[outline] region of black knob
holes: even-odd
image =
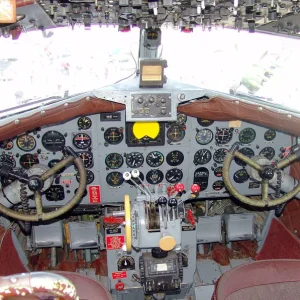
[[[158,204],[162,206],[162,205],[166,205],[167,203],[167,198],[162,196],[158,198]]]
[[[159,289],[162,291],[166,291],[168,287],[168,284],[166,282],[162,281],[158,283]]]
[[[170,207],[176,207],[178,202],[177,203],[177,199],[173,198],[170,198],[168,204]]]
[[[168,256],[168,252],[163,250],[162,249],[158,247],[155,247],[151,249],[151,251],[152,257],[157,258],[164,258]]]
[[[264,166],[261,172],[260,173],[261,178],[265,179],[270,180],[274,177],[275,169],[271,166]]]

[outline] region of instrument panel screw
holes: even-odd
[[[91,99],[88,95],[86,98],[87,102],[88,101]]]
[[[65,102],[64,107],[68,107],[68,103],[66,103]]]
[[[16,125],[20,123],[21,122],[17,119],[16,118],[15,123]]]
[[[41,115],[45,115],[45,111],[43,111],[45,110],[41,111]]]
[[[258,107],[258,110],[262,111],[264,109],[262,107]]]
[[[239,101],[235,101],[235,104],[239,104]]]
[[[186,97],[185,94],[179,94],[178,97],[179,100],[185,100]]]
[[[287,118],[291,119],[292,117],[293,116],[289,114],[288,113]]]

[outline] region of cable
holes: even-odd
[[[12,230],[12,226],[16,223],[14,222],[12,222],[9,227],[5,230],[2,236],[0,243],[0,253],[1,251],[2,245],[5,237],[7,233],[11,228]]]

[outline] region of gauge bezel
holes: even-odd
[[[48,189],[46,190],[45,195],[47,201],[55,202],[58,201],[63,201],[65,199],[65,195],[64,188],[62,185],[53,185]],[[56,199],[56,200],[52,198],[53,199],[49,199],[48,196],[51,191],[51,189],[54,189],[52,188],[57,188],[59,189],[59,193],[62,193],[63,194],[63,198],[61,199]]]
[[[243,168],[238,170],[233,174],[233,178],[234,182],[239,183],[237,184],[242,184],[248,181],[250,177],[246,170],[246,169]],[[240,171],[245,172],[246,175],[247,173],[247,179],[246,179],[242,181],[237,181],[235,176],[237,176],[235,175],[239,172],[242,172]]]
[[[16,141],[17,147],[21,150],[25,152],[29,152],[33,151],[36,147],[36,140],[33,135],[28,134],[25,134],[18,136]],[[33,146],[30,148],[25,148],[21,146],[19,142],[24,136],[28,136],[30,139],[34,141],[34,146]]]
[[[94,162],[93,153],[88,151],[85,151],[81,152],[77,152],[77,155],[80,157],[84,154],[91,157],[91,163],[87,165],[83,159],[84,167],[88,169],[89,169],[93,167],[94,166]]]
[[[161,183],[164,179],[164,175],[162,171],[158,169],[153,169],[149,171],[146,175],[146,179],[149,184],[156,185]],[[152,177],[149,177],[155,172],[159,173],[160,177],[161,175],[160,181],[154,183],[151,178],[151,180],[148,179]]]
[[[200,118],[197,118],[197,121],[199,125],[203,127],[208,127],[210,126],[215,122],[212,120]]]
[[[144,157],[142,153],[138,152],[131,152],[127,154],[126,153],[126,157],[125,161],[128,167],[133,168],[138,168],[142,166],[144,162]],[[130,156],[131,158],[135,155],[135,156],[139,156],[141,159],[141,160],[138,164],[134,164],[128,163],[129,159]]]
[[[28,153],[26,154],[24,154],[20,157],[19,162],[20,166],[25,169],[27,170],[31,168],[33,166],[37,164],[39,164],[39,160],[37,155],[36,154],[32,154]],[[28,157],[32,157],[35,162],[34,164],[33,164],[29,167],[25,166],[23,160],[23,159],[25,156]]]
[[[11,166],[13,168],[17,167],[16,166],[16,161],[14,157],[12,156],[14,155],[11,155],[3,153],[3,154],[0,155],[0,162],[3,163],[2,158],[4,158],[5,156],[4,162],[8,162]]]
[[[166,134],[169,141],[173,143],[177,143],[183,140],[185,136],[185,125],[180,125],[182,124],[174,123],[176,124],[172,124],[168,129]],[[175,129],[173,128],[178,128],[178,132],[180,132],[179,137],[180,138],[176,138],[170,137],[170,132]]]
[[[239,152],[248,157],[249,158],[253,158],[251,157],[255,156],[255,154],[253,150],[251,148],[247,147],[242,147],[244,148],[239,149]],[[234,156],[234,160],[237,165],[242,166],[240,167],[246,166],[246,163],[239,159],[235,157]],[[251,156],[250,156],[246,153],[245,152],[247,148],[247,151],[251,151]]]
[[[213,155],[213,160],[217,163],[223,163],[227,152],[228,152],[228,149],[224,148],[220,148],[216,150],[215,151]],[[216,155],[219,151],[220,153],[222,150],[225,154],[223,160],[221,161],[216,160]]]
[[[203,129],[198,130],[195,136],[195,139],[198,144],[202,145],[206,145],[210,143],[211,143],[211,140],[212,142],[214,136],[212,131],[210,129],[206,128],[201,128]],[[210,136],[210,140],[206,142],[200,142],[198,138],[197,137],[203,132],[209,132]]]
[[[265,147],[262,149],[261,150],[259,153],[259,155],[264,157],[265,158],[269,160],[271,160],[275,157],[276,153],[275,149],[272,147],[269,146]],[[262,154],[263,151],[267,149],[270,149],[272,152],[272,157],[269,158]]]
[[[184,155],[181,151],[177,150],[172,150],[174,151],[169,152],[166,157],[166,160],[167,164],[173,167],[178,166],[182,164],[184,160]],[[172,158],[170,157],[176,152],[178,153],[179,160],[180,161],[175,163],[171,162],[171,160]]]
[[[124,137],[123,128],[115,127],[110,127],[106,129],[104,133],[104,139],[107,143],[112,145],[116,145],[122,142]],[[112,130],[117,131],[118,131],[120,135],[120,139],[119,137],[116,141],[112,141],[107,138],[107,135],[109,131],[114,131]]]
[[[183,177],[183,173],[181,169],[177,168],[174,168],[170,169],[166,172],[165,177],[166,181],[172,184],[177,183],[181,181]],[[179,172],[180,176],[179,177],[181,178],[174,180],[176,181],[172,180],[169,180],[168,177],[169,176],[171,172]]]
[[[208,149],[201,149],[197,151],[196,152],[194,155],[194,161],[193,161],[195,165],[203,165],[207,164],[211,161],[212,157],[212,154],[210,150]],[[203,151],[207,151],[209,157],[206,160],[202,161],[198,161],[200,160],[195,157],[202,155],[200,153]]]
[[[222,128],[217,128],[219,127],[216,128],[215,139],[216,143],[220,145],[228,144],[232,139],[233,137],[233,130],[235,129],[231,128],[224,127]],[[228,136],[226,140],[222,141],[220,141],[218,136],[218,132],[220,132],[221,131],[228,131]]]
[[[80,133],[76,133],[73,138],[73,145],[78,149],[83,150],[87,149],[91,146],[92,142],[91,136],[88,134],[84,132],[78,132]],[[88,144],[84,144],[80,146],[77,144],[76,144],[75,140],[77,136],[81,136],[80,135],[84,136],[84,135],[88,137],[87,142],[88,140]]]
[[[112,169],[117,169],[121,168],[124,162],[123,156],[121,154],[114,152],[113,153],[109,153],[105,158],[105,163],[107,167],[107,168]],[[113,155],[117,156],[120,160],[120,163],[116,166],[110,165],[112,164],[108,162],[113,160],[109,157]]]
[[[63,134],[57,131],[53,130],[52,130],[44,133],[41,139],[42,144],[45,149],[51,152],[57,152],[63,150],[63,149],[65,146],[65,138]],[[50,145],[44,144],[47,142],[45,141],[46,137],[50,134],[54,134],[58,136],[59,136],[60,139],[64,141],[63,142],[60,146],[57,146],[52,143]]]
[[[264,133],[264,137],[265,141],[269,141],[267,142],[273,141],[276,137],[277,134],[275,130],[271,129],[269,129]],[[266,138],[266,135],[270,133],[271,131],[273,136],[272,136],[270,140],[270,138]]]
[[[220,180],[216,180],[218,181],[213,182],[212,187],[213,190],[218,191],[222,190],[225,186],[225,185],[224,181]],[[223,187],[216,189],[218,188],[214,187],[217,183],[222,183],[221,186]]]
[[[164,155],[159,151],[151,151],[151,152],[147,154],[146,159],[146,163],[151,167],[155,168],[161,166],[164,162]],[[161,155],[159,156],[162,157],[162,160],[163,161],[159,162],[159,164],[152,164],[150,157],[151,154],[155,154],[154,153]]]
[[[10,150],[14,147],[14,143],[12,139],[7,139],[0,142],[0,148],[7,151]],[[11,144],[10,145],[10,146],[7,145]],[[4,146],[5,145],[7,146]]]
[[[253,142],[255,140],[256,136],[256,132],[253,128],[249,127],[242,129],[240,132],[238,137],[240,142],[243,144],[249,144]],[[251,135],[252,135],[250,140],[249,141],[244,139],[243,134],[247,131],[251,131]]]
[[[113,171],[113,172],[108,173],[106,177],[106,182],[110,187],[115,188],[120,187],[124,182],[123,174],[122,173],[117,171]],[[117,174],[119,175],[119,179],[118,184],[110,184],[108,180],[109,176],[112,176],[112,174]]]
[[[89,185],[92,183],[93,183],[93,182],[95,178],[94,173],[90,170],[86,170],[86,174],[87,180],[86,184]],[[76,178],[77,182],[81,182],[80,181],[79,171],[76,175]]]
[[[92,125],[92,121],[89,117],[85,116],[83,116],[79,118],[77,122],[78,128],[78,129],[82,130],[86,130],[90,129]],[[85,126],[80,125],[80,122],[84,119],[90,120],[87,122],[89,123],[87,127]]]

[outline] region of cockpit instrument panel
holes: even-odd
[[[136,169],[140,170],[140,178],[150,191],[166,188],[172,194],[176,183],[183,182],[187,196],[191,191],[191,186],[196,183],[201,187],[199,198],[211,199],[224,197],[228,196],[222,177],[223,171],[223,162],[227,152],[235,142],[240,142],[240,151],[249,158],[261,155],[272,161],[280,160],[281,153],[280,148],[291,146],[291,137],[278,131],[244,122],[236,121],[214,121],[194,118],[181,114],[177,114],[177,120],[169,122],[126,122],[125,110],[119,112],[81,116],[65,123],[42,127],[34,131],[25,133],[8,141],[3,141],[0,145],[1,149],[0,160],[17,168],[21,168],[26,171],[34,165],[39,164],[51,167],[63,158],[62,147],[71,146],[82,159],[87,171],[87,178],[88,182],[85,195],[80,204],[92,205],[116,203],[123,201],[124,194],[128,194],[133,198],[137,197],[135,184],[140,184],[139,179],[135,178],[130,181],[125,181],[122,173]],[[78,186],[78,170],[72,165],[62,170],[55,175],[53,185],[49,191],[43,195],[43,205],[48,206],[58,206],[63,205],[70,200]],[[261,195],[260,184],[251,180],[246,172],[245,164],[238,159],[234,159],[231,165],[230,174],[234,187],[241,193],[245,195]]]

